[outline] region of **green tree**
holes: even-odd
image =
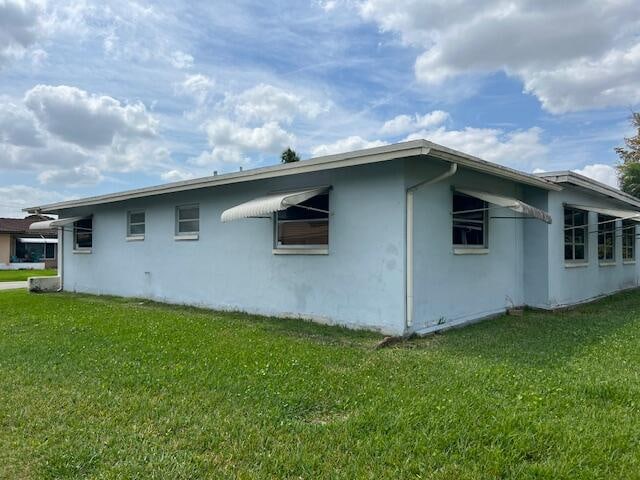
[[[637,197],[640,197],[640,112],[633,112],[631,119],[631,123],[637,131],[636,135],[624,139],[626,147],[618,147],[614,149],[622,161],[617,167],[620,186],[623,191]]]
[[[287,149],[283,151],[281,155],[281,159],[282,163],[291,163],[295,162],[300,161],[300,159],[296,152],[290,148],[287,148]]]

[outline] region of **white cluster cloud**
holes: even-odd
[[[192,74],[186,75],[185,79],[179,84],[177,86],[178,93],[192,97],[196,100],[198,104],[203,104],[209,95],[215,84],[215,80],[206,75],[198,73],[199,74]]]
[[[0,67],[10,60],[23,57],[28,50],[35,44],[42,25],[43,2],[27,0],[2,0],[0,3]]]
[[[542,130],[536,126],[526,130],[505,131],[493,128],[476,128],[468,127],[458,130],[446,128],[442,123],[450,119],[450,115],[446,112],[437,110],[427,114],[399,115],[383,124],[379,132],[393,135],[411,132],[400,140],[405,141],[424,139],[491,161],[522,169],[526,169],[545,163],[549,149],[541,139]],[[368,140],[358,136],[350,136],[328,144],[322,144],[312,148],[312,154],[319,156],[384,145],[389,142],[382,140]]]
[[[75,87],[61,86],[37,85],[25,93],[23,100],[0,97],[0,169],[7,169],[38,172],[37,178],[41,184],[64,184],[70,186],[90,185],[100,182],[106,172],[150,171],[160,166],[165,167],[171,164],[168,150],[157,143],[159,123],[141,102],[127,104],[108,96],[91,94]]]
[[[143,103],[122,105],[120,101],[108,96],[92,95],[75,87],[59,86],[37,85],[25,94],[24,103],[35,115],[46,130],[65,141],[89,148],[112,144],[115,137],[127,138],[150,137],[157,135],[158,121],[148,113]]]
[[[21,209],[36,205],[40,205],[70,199],[66,196],[48,189],[44,189],[23,185],[10,185],[8,186],[0,186],[0,217],[10,217],[21,218],[26,214]]]
[[[350,136],[331,143],[323,144],[313,147],[311,151],[314,156],[319,156],[336,154],[356,150],[376,147],[388,144],[388,142],[377,140],[370,141],[358,136]]]
[[[397,33],[405,44],[423,48],[424,52],[416,60],[415,73],[418,80],[428,85],[437,85],[453,77],[466,74],[481,74],[501,71],[521,79],[526,91],[538,97],[545,109],[555,113],[618,105],[629,105],[640,101],[640,39],[637,35],[640,15],[640,3],[636,0],[560,2],[529,0],[461,0],[452,2],[444,0],[366,0],[360,4],[360,13],[366,19],[377,23],[382,30]]]
[[[296,117],[313,119],[326,112],[331,108],[329,104],[323,105],[316,101],[299,94],[267,84],[261,83],[236,95],[228,95],[225,102],[240,120],[247,122],[254,121],[268,122],[273,121],[289,123]]]
[[[223,169],[231,167],[248,166],[255,162],[254,156],[270,155],[275,156],[288,147],[295,148],[296,136],[286,128],[296,120],[298,127],[306,122],[312,121],[331,110],[331,103],[318,101],[308,94],[264,83],[260,83],[252,87],[235,93],[227,92],[224,97],[212,110],[214,117],[204,122],[202,127],[206,134],[210,149],[191,159],[189,163],[197,167],[218,168]],[[193,80],[193,84],[205,84],[203,79]]]
[[[442,124],[447,121],[450,117],[448,113],[440,110],[436,110],[423,115],[415,114],[413,117],[405,114],[399,115],[384,123],[381,129],[381,134],[394,135],[408,133],[420,129],[425,129],[434,127]]]
[[[573,170],[577,173],[596,180],[600,182],[615,188],[619,188],[619,183],[617,171],[614,166],[603,164],[593,164],[591,165],[587,165],[583,168]]]

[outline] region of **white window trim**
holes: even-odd
[[[621,224],[622,242],[622,247],[621,245],[622,253],[622,258],[623,264],[631,265],[636,263],[636,258],[637,254],[636,249],[636,227],[635,222],[631,224],[627,223],[627,227],[625,229],[625,220],[622,220]],[[625,258],[625,248],[632,248],[633,256],[629,258]],[[632,242],[630,246],[625,246],[624,239],[625,241],[625,235],[632,237]],[[631,235],[625,230],[632,230]]]
[[[586,267],[590,266],[588,261],[574,260],[576,261],[565,261],[565,268],[579,268]]]
[[[616,231],[618,230],[618,219],[605,215],[598,214],[597,219],[597,236],[598,258],[599,266],[612,266],[617,264],[617,250],[616,245],[617,241],[616,237],[617,237]],[[599,258],[600,242],[601,236],[603,239],[603,245],[606,253],[606,236],[612,236],[613,238],[611,245],[612,258]],[[607,218],[601,221],[601,216]],[[602,228],[606,225],[606,230]],[[609,222],[607,223],[601,223],[603,222]]]
[[[200,203],[192,203],[188,204],[177,205],[175,208],[175,229],[174,240],[198,240],[200,231]],[[196,219],[198,222],[198,231],[180,232],[179,227],[180,222],[195,221]],[[179,215],[180,209],[186,209],[189,208],[198,208],[198,218],[180,219]]]
[[[485,255],[490,253],[490,249],[485,247],[479,246],[468,246],[462,247],[454,246],[453,251],[454,255]]]
[[[271,252],[275,255],[328,255],[329,253],[328,248],[274,248]]]
[[[146,232],[146,211],[143,209],[135,209],[127,211],[126,218],[127,223],[126,226],[126,241],[137,241],[144,240]],[[131,233],[131,225],[144,225],[145,233],[139,234],[135,234]],[[140,213],[144,214],[144,222],[131,223],[131,215]]]

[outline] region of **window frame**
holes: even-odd
[[[569,243],[572,248],[572,259],[563,258],[566,265],[581,265],[589,263],[589,236],[588,232],[589,224],[589,211],[565,206],[563,212],[564,216],[563,233],[564,242],[563,257],[566,253],[566,247]],[[583,214],[586,222],[582,226],[584,243],[575,243],[575,233],[579,226],[575,224],[575,213],[579,213]],[[570,226],[571,230],[572,241],[567,243],[566,236],[567,225],[566,221],[567,211],[573,212],[571,216],[572,222]],[[580,259],[577,259],[575,253],[575,246],[583,246],[584,258]]]
[[[144,240],[146,233],[146,211],[143,209],[136,209],[127,211],[127,215],[126,238],[129,239]],[[144,222],[132,222],[130,217],[134,214],[140,214],[141,212],[144,216]],[[131,233],[131,226],[143,225],[144,233]]]
[[[611,265],[616,263],[616,234],[618,218],[602,214],[598,214],[597,218],[598,252],[598,260],[600,265]],[[611,257],[607,257],[607,245],[606,241],[607,237],[611,237]],[[601,246],[604,250],[604,254],[601,258]]]
[[[199,203],[191,203],[187,204],[177,205],[175,208],[175,227],[174,238],[180,240],[184,239],[195,240],[199,239],[200,229],[200,207]],[[198,224],[198,229],[194,231],[188,231],[180,232],[180,223],[187,222],[192,222],[197,220]],[[193,218],[189,218],[183,219],[180,218],[180,210],[193,209],[193,207],[197,209],[198,213],[197,217]]]
[[[73,223],[73,251],[75,252],[88,253],[92,252],[93,247],[94,225],[94,220],[92,215],[90,217],[83,219],[77,221]],[[79,223],[87,220],[91,222],[91,229],[89,233],[91,240],[91,245],[87,247],[88,246],[79,246],[77,237],[78,233],[78,225]]]
[[[453,190],[451,198],[451,241],[454,249],[454,253],[484,253],[489,251],[489,219],[488,202],[478,198]],[[456,219],[456,214],[454,210],[455,196],[468,197],[482,203],[482,212],[483,217],[482,221],[465,219],[467,223],[482,224],[482,230],[483,240],[481,245],[467,244],[462,244],[454,243],[453,236]]]
[[[621,225],[622,239],[622,258],[623,262],[628,263],[635,263],[636,259],[636,221],[626,219],[622,221]],[[629,258],[626,254],[629,249],[632,253]],[[630,240],[630,244],[625,243]]]
[[[327,196],[327,209],[326,218],[286,219],[283,220],[279,218],[279,212],[274,212],[273,217],[273,253],[278,254],[293,254],[297,253],[304,254],[327,254],[330,243],[331,218],[330,209],[331,201],[330,192],[328,191],[314,196],[313,198],[325,195]],[[326,222],[327,226],[327,244],[283,244],[279,242],[280,225],[286,223],[303,223]],[[293,205],[288,208],[304,208],[302,207]]]

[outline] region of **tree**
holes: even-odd
[[[283,151],[281,155],[281,159],[282,163],[291,163],[295,162],[300,161],[300,159],[296,152],[290,148],[287,148],[287,149]]]
[[[615,150],[622,162],[617,167],[619,180],[622,191],[640,198],[640,112],[633,112],[631,119],[632,125],[637,128],[637,132],[635,136],[624,139],[626,147],[616,147]]]

